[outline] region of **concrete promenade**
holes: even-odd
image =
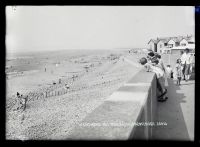
[[[194,139],[194,101],[195,97],[194,94],[195,80],[191,80],[187,82],[183,81],[181,81],[181,85],[177,86],[173,80],[169,78],[169,86],[167,87],[168,91],[168,100],[165,102],[159,102],[157,106],[157,121],[160,122],[165,122],[168,124],[165,126],[157,126],[153,129],[155,129],[155,133],[154,134],[153,139],[158,140],[176,140],[193,141]]]

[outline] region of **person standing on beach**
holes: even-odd
[[[20,106],[16,109],[21,109],[23,106],[23,112],[26,108],[26,104],[28,99],[28,95],[24,96],[21,94],[20,96],[19,92],[17,92],[17,96],[19,103],[21,106]]]

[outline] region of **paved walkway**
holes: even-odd
[[[180,86],[176,86],[175,81],[174,81],[170,79],[169,81],[168,92],[167,96],[170,98],[165,102],[158,102],[157,115],[157,121],[162,122],[166,122],[168,126],[158,126],[155,128],[154,139],[159,140],[184,140],[189,141],[189,140],[193,141],[194,139],[194,90],[195,80],[191,80],[187,82],[183,81],[181,81],[181,85]]]

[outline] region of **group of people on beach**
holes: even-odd
[[[182,51],[181,57],[177,59],[176,65],[175,66],[173,70],[170,65],[165,66],[162,59],[161,60],[161,55],[160,55],[156,52],[150,51],[147,56],[140,59],[139,62],[140,64],[144,65],[144,66],[148,72],[152,72],[156,73],[157,81],[158,99],[159,102],[163,102],[167,100],[169,98],[166,96],[167,90],[166,86],[168,85],[168,78],[172,78],[175,80],[176,80],[177,85],[180,85],[180,83],[182,79],[186,81],[187,82],[190,78],[192,71],[193,73],[194,65],[194,59],[192,55],[190,54],[189,53],[189,49],[185,49],[183,54],[183,52]]]
[[[23,112],[26,108],[27,102],[29,96],[27,95],[23,95],[18,92],[17,92],[16,96],[17,94],[17,101],[18,105],[17,103],[17,109],[15,110],[23,109]],[[70,89],[69,83],[68,85],[67,82],[64,86],[64,89],[68,90],[69,89]],[[61,80],[60,78],[58,83],[61,84],[62,81]],[[53,82],[53,85],[57,83],[55,82]],[[50,90],[48,87],[47,90]]]

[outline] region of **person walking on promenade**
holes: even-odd
[[[195,54],[193,54],[192,56],[191,54],[190,63],[190,73],[194,73],[195,71],[194,72],[195,66]]]
[[[167,77],[169,78],[173,78],[173,71],[170,65],[167,65],[166,69]]]
[[[180,56],[181,54],[180,58],[184,53],[184,51],[180,51]]]
[[[185,52],[184,51],[180,51],[180,53],[181,57],[180,55],[182,69],[182,79],[185,80],[185,65],[186,67],[185,62]]]
[[[180,85],[182,75],[182,71],[181,60],[179,59],[178,58],[174,69],[174,78],[176,81],[177,85]]]
[[[187,82],[189,80],[190,76],[190,64],[191,58],[190,60],[191,56],[189,53],[189,48],[188,50],[186,47],[185,52],[181,57],[181,63],[183,66],[183,72],[184,70],[183,74],[185,75],[185,81]]]

